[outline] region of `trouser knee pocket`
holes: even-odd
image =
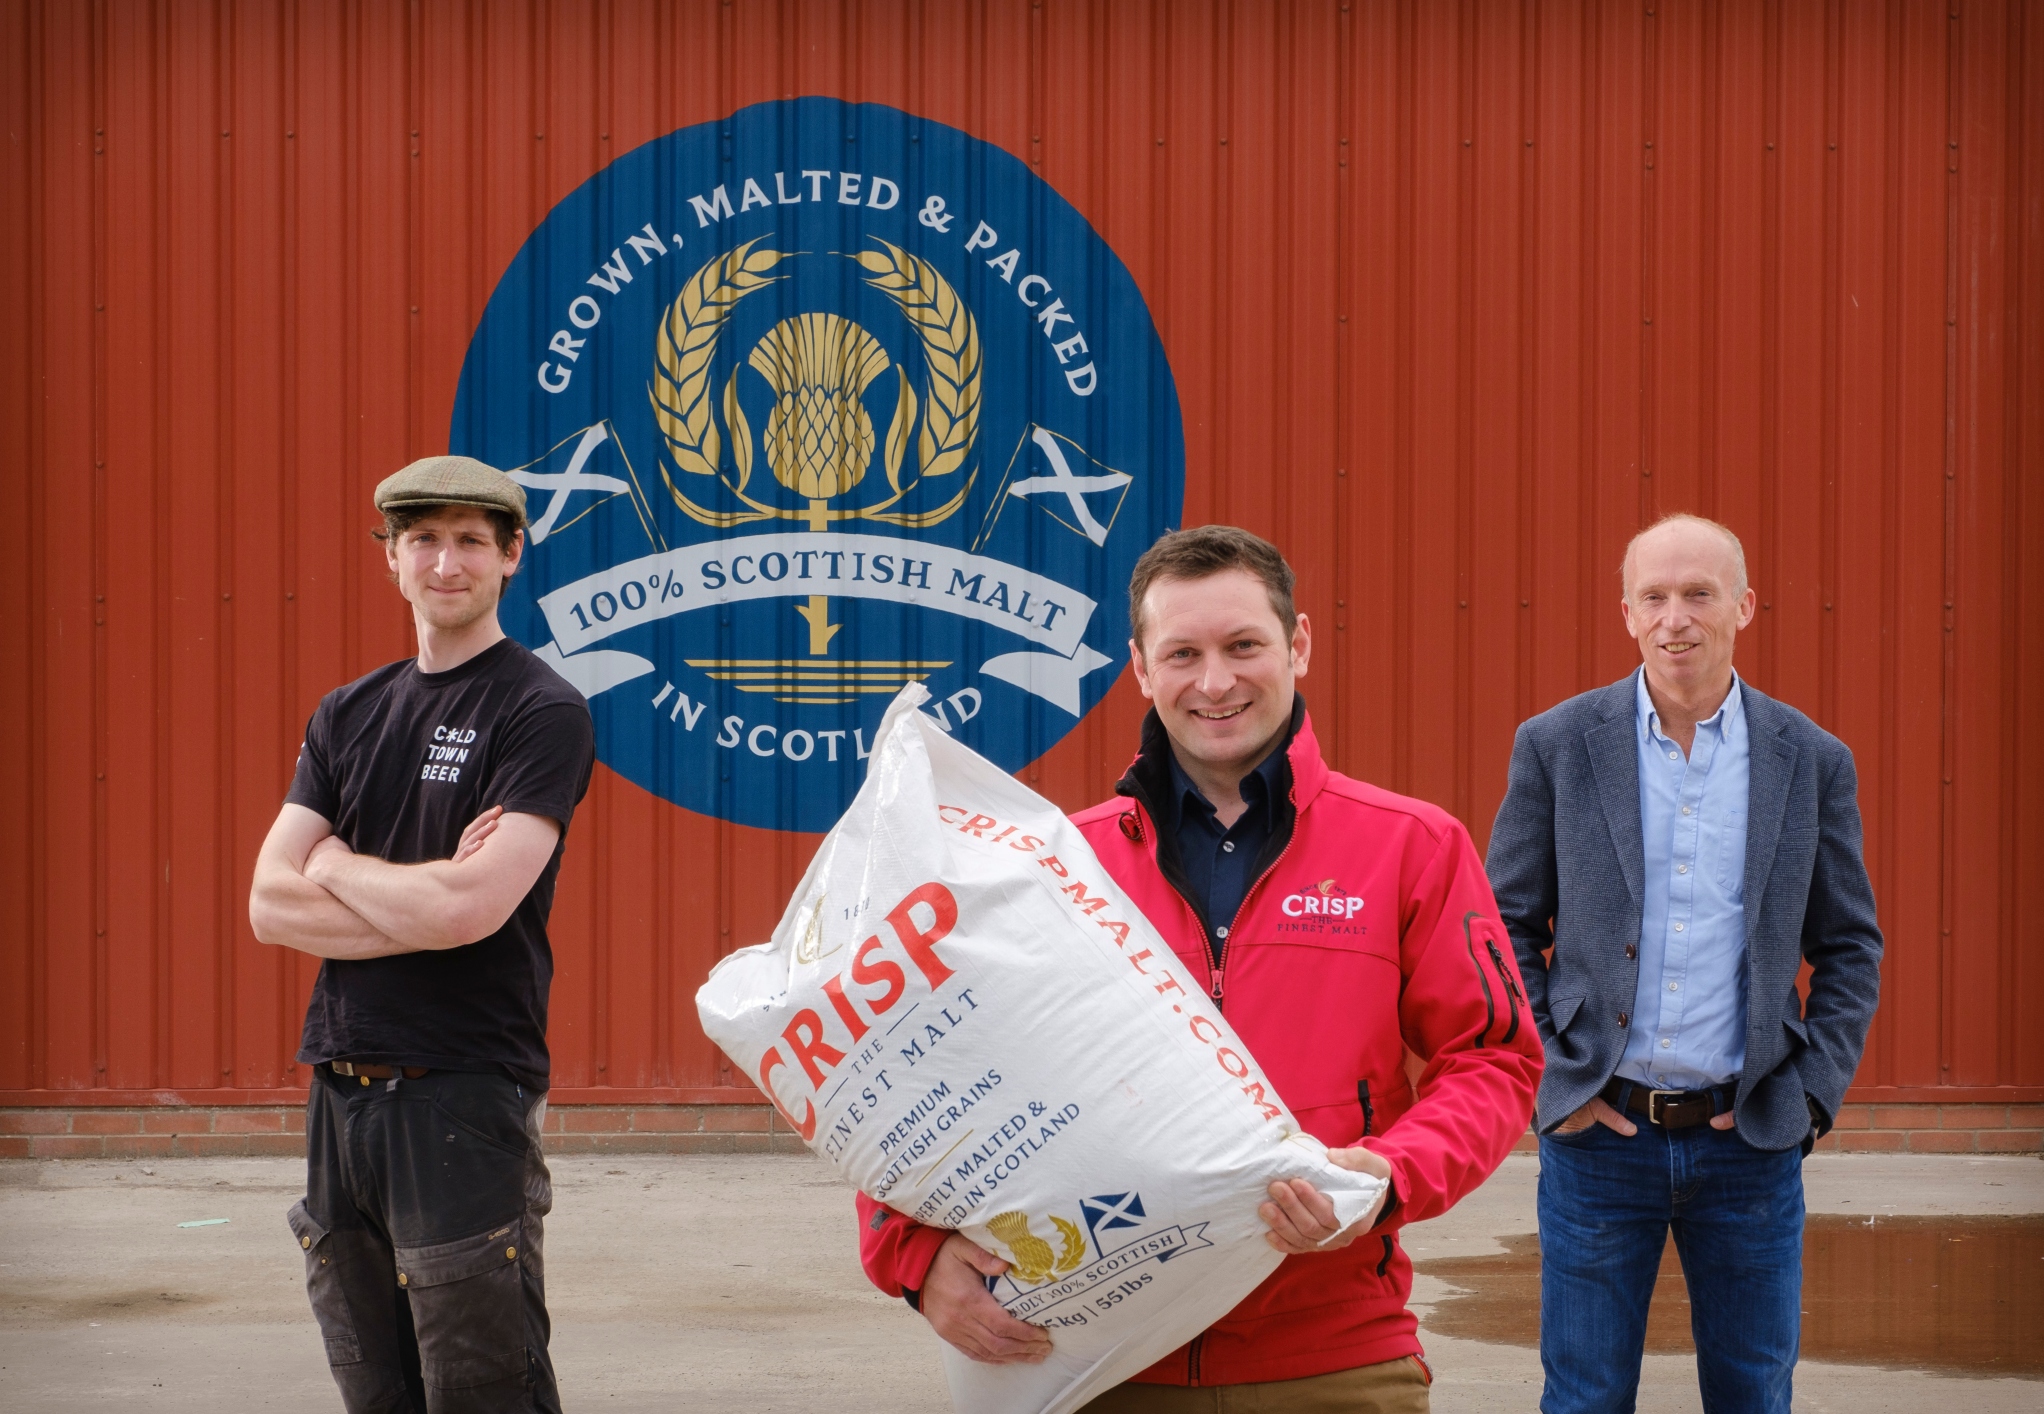
[[[367,1229],[328,1229],[313,1216],[302,1199],[289,1210],[286,1220],[305,1257],[309,1301],[322,1336],[327,1359],[347,1410],[354,1414],[405,1408],[408,1402],[401,1372],[396,1365],[387,1250]]]
[[[520,1259],[524,1248],[523,1223],[516,1220],[471,1237],[430,1245],[395,1249],[399,1284],[408,1292],[419,1351],[421,1373],[434,1411],[499,1410],[512,1407],[529,1383],[524,1276]]]

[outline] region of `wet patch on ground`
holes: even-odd
[[[1802,1355],[1806,1360],[1915,1369],[1988,1377],[2044,1377],[2044,1217],[1904,1217],[1869,1220],[1849,1216],[1812,1215],[1805,1226]],[[1525,1346],[1538,1345],[1540,1262],[1536,1234],[1503,1237],[1504,1254],[1415,1261],[1415,1269],[1459,1289],[1436,1304],[1426,1326],[1444,1336]],[[1689,1302],[1673,1242],[1664,1252],[1649,1317],[1646,1349],[1660,1354],[1692,1351]]]

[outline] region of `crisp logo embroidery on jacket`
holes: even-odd
[[[1364,908],[1364,897],[1349,894],[1332,878],[1322,880],[1307,890],[1286,896],[1281,902],[1281,911],[1289,918],[1315,917],[1335,919],[1352,919]]]

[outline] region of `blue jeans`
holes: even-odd
[[[1688,1290],[1703,1409],[1710,1414],[1789,1414],[1793,1371],[1799,1347],[1804,1206],[1800,1150],[1758,1151],[1737,1135],[1705,1124],[1670,1132],[1630,1115],[1639,1132],[1628,1138],[1596,1122],[1575,1135],[1541,1135],[1538,1204],[1541,1250],[1541,1351],[1545,1382],[1540,1408],[1547,1414],[1628,1414],[1634,1410],[1651,1294],[1671,1226]]]

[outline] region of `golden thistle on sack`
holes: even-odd
[[[1033,1233],[1028,1216],[1020,1211],[1011,1211],[990,1217],[986,1227],[1010,1250],[1012,1274],[1022,1284],[1035,1285],[1055,1276],[1067,1275],[1083,1263],[1085,1255],[1085,1239],[1078,1225],[1054,1215],[1049,1219],[1062,1237],[1062,1249],[1055,1255],[1047,1242]]]

